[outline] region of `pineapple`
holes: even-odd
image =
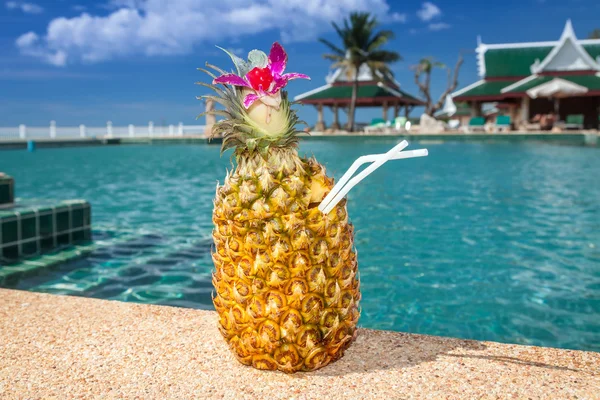
[[[237,68],[237,74],[230,74],[207,64],[222,75],[218,77],[206,70],[214,79],[212,84],[199,83],[216,91],[217,96],[205,96],[223,105],[226,111],[211,111],[225,118],[214,125],[212,133],[223,137],[222,151],[234,147],[235,168],[227,175],[223,186],[217,185],[213,216],[215,249],[212,255],[215,267],[212,280],[215,290],[213,301],[219,316],[219,329],[237,359],[243,364],[266,370],[278,370],[288,373],[318,369],[340,358],[356,336],[360,296],[356,253],[353,248],[353,226],[349,223],[345,199],[325,216],[317,207],[333,186],[333,180],[326,175],[325,168],[314,159],[300,158],[297,152],[298,132],[295,127],[298,119],[282,89],[290,79],[307,77],[301,74],[283,74],[287,57],[282,47],[275,42],[269,55],[255,50],[250,53],[248,62],[230,54]]]

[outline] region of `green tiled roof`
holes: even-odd
[[[600,45],[595,44],[593,45],[583,45],[583,47],[590,55],[593,59],[596,59],[599,55],[600,57]]]
[[[530,66],[538,59],[541,63],[551,51],[554,46],[538,46],[534,47],[489,49],[484,53],[485,67],[485,77],[524,77],[531,74]],[[600,55],[600,44],[583,45],[583,47],[590,55],[594,59]]]
[[[549,76],[541,76],[539,77],[534,79],[516,87],[507,92],[508,93],[521,93],[547,82],[553,79],[555,77]]]
[[[563,79],[588,88],[588,89],[593,91],[600,90],[600,77],[593,75],[575,75],[571,76],[558,76],[558,78]],[[553,76],[541,76],[536,78],[510,90],[508,93],[521,93],[540,85],[550,81],[557,77]]]
[[[503,88],[515,82],[515,80],[511,80],[509,81],[489,81],[483,82],[479,85],[461,94],[456,96],[455,99],[460,99],[464,97],[481,96],[491,96],[500,95]]]
[[[393,88],[393,93],[389,91],[375,84],[371,85],[363,85],[359,86],[357,94],[357,99],[366,98],[388,97],[392,96],[397,97],[394,93],[398,92],[402,94],[400,98],[404,98],[410,102],[421,103],[421,101],[413,96],[401,90]],[[298,100],[299,102],[324,99],[351,99],[352,95],[352,85],[344,85],[342,86],[333,86],[307,96]]]
[[[568,80],[576,84],[587,87],[589,90],[593,91],[600,90],[600,77],[593,75],[584,75],[582,76],[566,76],[560,78]]]
[[[486,77],[524,77],[531,74],[530,66],[535,63],[536,58],[541,62],[551,51],[553,47],[530,47],[527,48],[488,49],[484,55],[485,59]]]

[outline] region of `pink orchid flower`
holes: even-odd
[[[213,84],[225,84],[247,88],[254,92],[247,94],[243,101],[244,106],[247,110],[255,101],[259,100],[266,105],[273,107],[278,110],[281,102],[281,95],[280,90],[286,86],[289,80],[300,78],[303,79],[310,79],[307,75],[298,73],[291,73],[283,74],[287,61],[287,54],[281,45],[276,41],[272,46],[268,58],[267,65],[263,67],[256,66],[248,72],[242,77],[232,73],[223,75],[213,80]]]

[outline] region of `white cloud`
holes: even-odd
[[[21,48],[25,48],[34,46],[35,44],[39,39],[38,35],[33,32],[28,32],[28,33],[21,35],[16,41],[17,46]]]
[[[408,14],[395,12],[391,14],[390,19],[391,21],[395,22],[406,23],[407,21],[407,15]]]
[[[86,10],[87,8],[86,6],[82,5],[73,5],[72,8],[74,11],[81,12]]]
[[[63,50],[49,51],[43,47],[39,36],[33,32],[29,32],[22,35],[16,40],[16,46],[20,49],[22,54],[39,58],[49,64],[57,66],[66,66],[67,55]]]
[[[5,3],[5,7],[10,10],[20,10],[25,13],[30,14],[38,14],[43,12],[43,7],[33,3],[22,2],[18,1],[8,1]]]
[[[424,2],[421,9],[417,11],[417,16],[423,21],[429,21],[437,17],[441,16],[442,13],[439,7],[434,4],[430,2]]]
[[[53,19],[48,25],[46,32],[43,36],[32,32],[26,33],[15,41],[22,54],[34,56],[54,65],[63,65],[76,62],[97,62],[137,55],[149,56],[183,54],[190,53],[198,43],[225,44],[241,37],[268,31],[277,32],[273,39],[280,39],[285,42],[314,40],[318,35],[331,30],[330,21],[339,21],[351,11],[371,11],[384,22],[394,21],[403,22],[406,18],[405,14],[391,13],[387,0],[257,0],[251,3],[245,0],[172,0],[113,0],[108,3],[109,14],[100,16],[87,13],[71,18],[62,17]]]
[[[438,31],[448,29],[452,26],[451,25],[447,23],[441,22],[437,23],[432,23],[428,25],[429,30],[434,31]]]

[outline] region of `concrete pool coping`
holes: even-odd
[[[304,399],[493,398],[600,398],[600,353],[514,345],[361,329],[357,340],[342,359],[316,372],[291,375],[260,371],[240,365],[232,356],[218,331],[216,313],[208,311],[138,304],[0,289],[0,398],[151,398]]]
[[[371,134],[367,135],[363,133],[343,134],[332,134],[312,131],[311,135],[301,135],[302,140],[325,140],[329,138],[355,138],[359,137],[367,139],[402,138],[412,141],[440,141],[501,142],[534,141],[594,146],[598,145],[600,133],[594,132],[555,133],[541,132],[532,132],[522,133],[518,132],[504,133],[480,133],[466,134],[449,133],[429,134],[425,133],[405,134]],[[27,149],[28,139],[36,142],[36,148],[48,148],[71,147],[144,144],[148,145],[171,144],[205,144],[209,143],[217,145],[221,143],[221,139],[217,138],[210,141],[203,135],[195,136],[130,137],[114,138],[93,138],[21,139],[5,140],[0,138],[0,150],[18,150]]]

